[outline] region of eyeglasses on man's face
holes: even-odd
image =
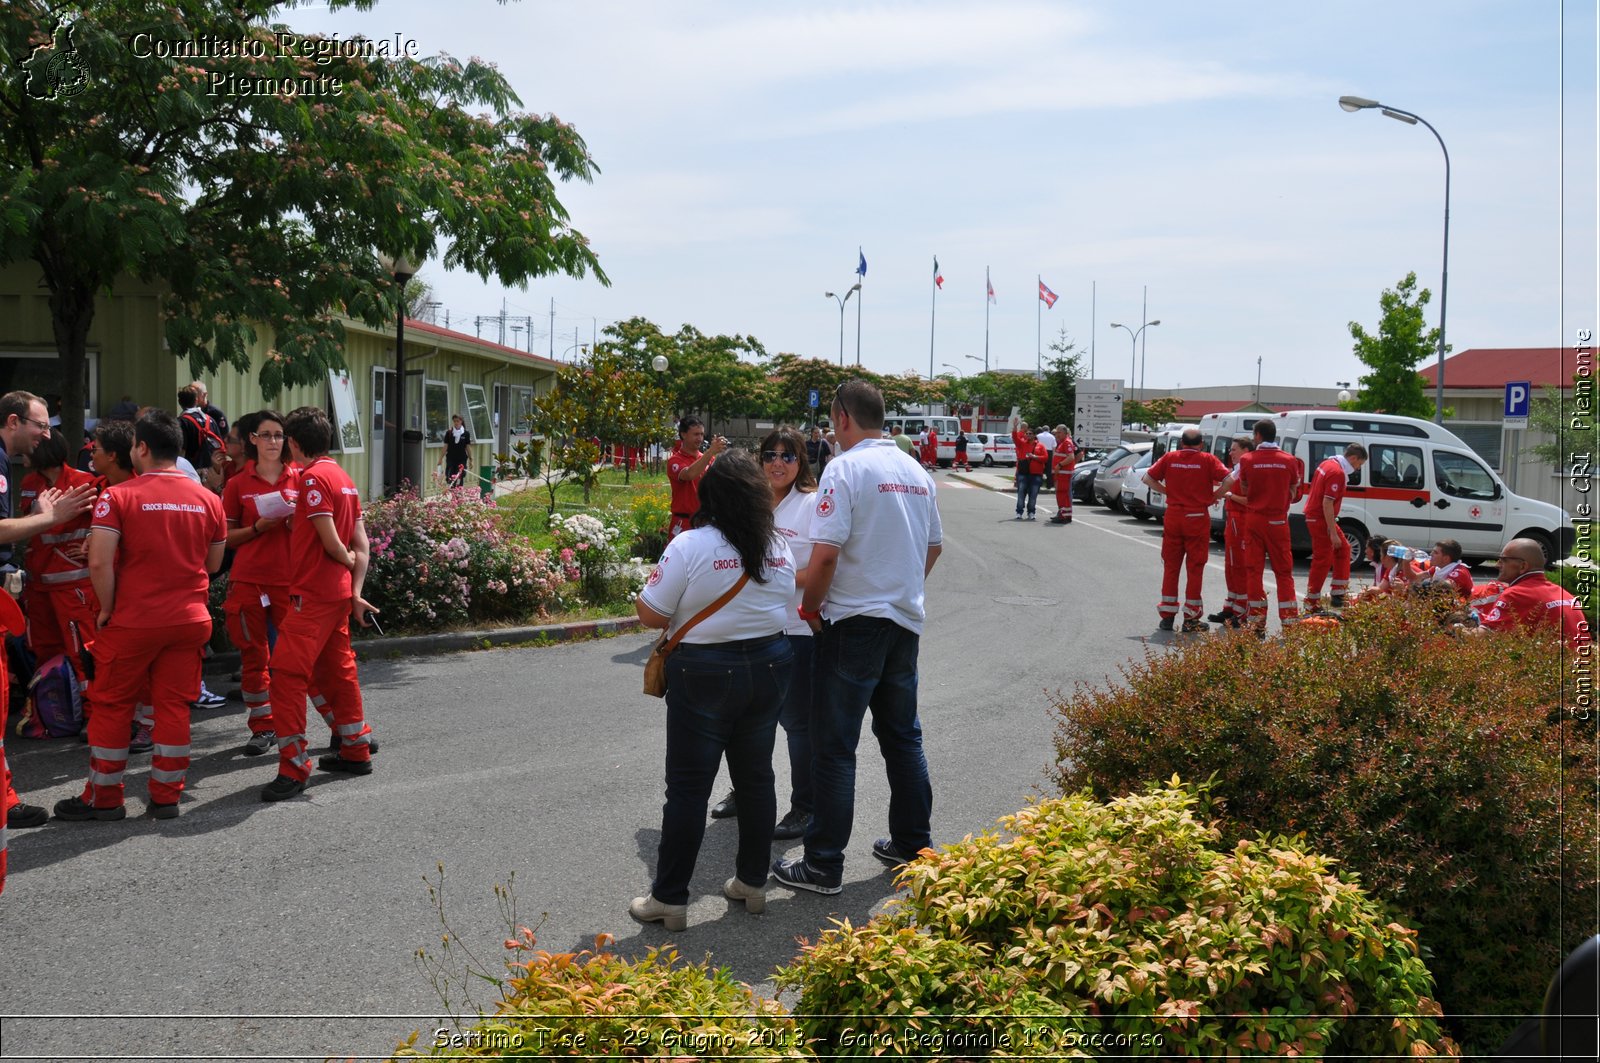
[[[51,430],[51,425],[46,421],[41,421],[28,416],[21,419],[47,433]]]
[[[794,464],[798,460],[796,455],[791,453],[769,450],[762,452],[761,457],[763,464],[769,464],[776,461],[780,461],[785,464]]]

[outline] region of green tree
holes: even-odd
[[[1427,289],[1417,290],[1414,270],[1398,283],[1394,289],[1386,289],[1380,298],[1381,313],[1376,336],[1370,335],[1358,322],[1350,321],[1348,328],[1354,340],[1354,353],[1371,370],[1359,379],[1359,392],[1353,401],[1354,409],[1428,418],[1434,415],[1435,405],[1426,395],[1423,380],[1416,367],[1427,358],[1438,354],[1439,329],[1426,330],[1425,309],[1432,296]]]
[[[605,276],[556,195],[555,178],[589,180],[597,169],[577,131],[554,116],[521,113],[513,88],[494,67],[478,60],[356,54],[317,37],[299,36],[272,21],[285,5],[269,0],[91,0],[70,8],[40,0],[13,0],[0,7],[0,48],[29,72],[0,79],[0,262],[34,261],[48,294],[63,374],[64,431],[76,439],[85,397],[85,345],[97,296],[128,275],[165,284],[165,344],[197,373],[227,365],[248,369],[250,344],[260,338],[271,346],[259,377],[265,393],[324,378],[327,368],[343,366],[341,314],[380,328],[393,318],[396,294],[377,252],[422,259],[442,254],[442,263],[511,285],[552,273]],[[219,58],[158,58],[134,41],[249,41]],[[328,8],[370,8],[375,0],[326,0]],[[71,70],[67,84],[45,77],[45,67]]]
[[[1178,411],[1183,401],[1177,397],[1165,396],[1141,400],[1124,400],[1123,409],[1123,420],[1125,424],[1143,424],[1154,428],[1160,425],[1176,421]]]
[[[827,417],[833,395],[842,383],[866,374],[854,367],[843,367],[826,359],[800,357],[794,354],[780,353],[771,358],[766,366],[775,407],[769,411],[774,416],[798,425]],[[818,391],[818,406],[814,411],[808,403],[811,389]]]
[[[1046,363],[1045,371],[1034,389],[1030,412],[1023,414],[1030,424],[1045,426],[1061,424],[1073,426],[1076,416],[1076,382],[1084,375],[1077,345],[1069,339],[1067,331],[1063,326],[1049,348],[1057,354]]]

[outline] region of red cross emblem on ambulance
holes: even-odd
[[[1480,507],[1475,505],[1469,510],[1470,516],[1475,519],[1480,517],[1482,515],[1482,511]]]

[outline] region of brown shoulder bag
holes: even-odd
[[[664,632],[654,647],[645,665],[643,685],[643,694],[655,697],[663,697],[667,688],[665,669],[666,660],[690,630],[715,613],[733,599],[748,581],[750,575],[744,572],[730,589],[688,621],[669,640]]]

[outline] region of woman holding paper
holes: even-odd
[[[234,552],[228,595],[224,607],[228,634],[241,653],[241,693],[248,711],[249,739],[243,750],[247,755],[261,755],[275,748],[276,740],[270,708],[268,623],[280,627],[289,609],[289,535],[285,523],[299,495],[298,472],[284,460],[285,433],[282,415],[270,409],[240,417],[238,427],[244,442],[245,468],[227,482],[222,505],[228,525],[228,545]]]

